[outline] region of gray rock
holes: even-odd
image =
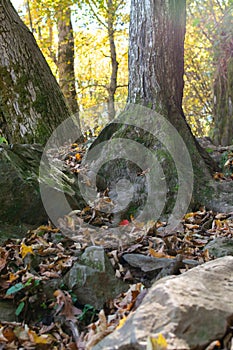
[[[9,322],[15,322],[16,320],[15,310],[16,311],[14,304],[13,306],[13,302],[5,301],[0,301],[0,322],[4,322],[2,321]]]
[[[42,148],[38,145],[0,145],[0,199],[1,203],[0,216],[0,222],[14,224],[12,225],[23,224],[31,224],[35,225],[40,223],[47,219],[47,217],[40,199],[39,186],[37,179],[40,159],[42,152]]]
[[[126,262],[131,265],[131,266],[140,268],[141,270],[145,272],[159,270],[165,268],[167,268],[173,261],[174,263],[174,259],[170,258],[158,258],[142,255],[144,254],[138,254],[134,253],[136,254],[124,254],[123,257]]]
[[[111,264],[102,247],[91,246],[93,247],[87,247],[81,258],[80,262],[76,262],[68,273],[64,277],[64,283],[77,295],[78,301],[82,304],[90,304],[97,309],[101,309],[106,301],[112,299],[122,292],[128,290],[128,285],[115,277],[115,273]]]
[[[1,204],[0,213],[0,229],[5,237],[7,232],[12,230],[8,227],[10,224],[15,232],[15,227],[19,226],[24,235],[27,230],[33,227],[38,227],[39,225],[48,221],[48,214],[44,208],[44,204],[41,199],[41,193],[39,185],[39,170],[43,149],[42,145],[32,144],[34,145],[23,144],[6,145],[0,144],[0,200]],[[65,171],[58,169],[58,163],[55,161],[46,163],[43,168],[44,172],[40,182],[44,184],[45,190],[47,194],[48,201],[51,200],[51,203],[47,203],[46,209],[56,207],[56,214],[52,215],[55,219],[65,214],[62,206],[59,212],[59,205],[54,204],[62,202],[60,198],[65,195],[70,206],[69,208],[80,208],[84,206],[83,200],[79,191],[77,178],[72,174],[65,174]],[[10,234],[8,237],[11,238]]]
[[[205,250],[208,250],[209,254],[215,258],[218,258],[226,256],[233,256],[233,240],[232,238],[222,237],[217,237],[217,238],[210,242],[205,246]]]
[[[228,323],[232,317],[233,311],[233,301],[232,297],[233,289],[233,257],[228,256],[204,264],[194,268],[179,276],[173,277],[168,277],[161,279],[153,285],[137,310],[131,314],[123,326],[117,330],[93,347],[93,350],[125,350],[130,349],[145,350],[148,336],[155,337],[162,333],[166,339],[169,350],[175,350],[203,349],[212,341],[220,338],[224,336]]]
[[[233,181],[229,181],[229,182],[225,181],[221,182],[216,182],[216,180],[214,185],[215,187],[214,191],[215,193],[212,200],[208,203],[206,203],[206,207],[216,212],[224,213],[228,213],[233,212]]]

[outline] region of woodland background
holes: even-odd
[[[87,133],[97,134],[109,120],[113,119],[116,110],[110,104],[115,102],[117,110],[126,103],[128,80],[128,32],[130,13],[130,6],[129,1],[120,0],[106,1],[86,0],[82,1],[60,0],[52,1],[48,0],[32,1],[28,0],[23,3],[15,2],[21,17],[33,33],[53,73],[56,77],[73,113],[79,110],[82,127]],[[206,135],[210,136],[216,144],[227,145],[232,143],[233,133],[232,110],[233,78],[232,47],[233,49],[232,0],[206,0],[202,1],[188,0],[187,5],[185,48],[185,79],[183,106],[185,115],[194,135],[200,137]]]

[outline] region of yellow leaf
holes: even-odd
[[[27,254],[34,254],[33,249],[31,246],[28,246],[23,243],[21,243],[20,252],[21,255],[23,259],[24,259]]]
[[[15,273],[10,272],[8,281],[11,282],[12,282],[18,279],[19,277],[20,276],[13,274]]]
[[[192,212],[188,213],[187,213],[184,218],[187,219],[191,218],[189,217],[194,217],[196,213]]]
[[[76,152],[75,157],[77,161],[82,159],[82,157],[80,153],[77,153]]]
[[[159,258],[175,258],[174,256],[166,255],[165,253],[161,252],[156,252],[153,248],[149,248],[149,254],[154,257]]]
[[[168,345],[166,340],[162,334],[159,334],[158,337],[155,338],[155,337],[148,336],[147,341],[147,346],[146,350],[167,350],[167,345]]]
[[[118,327],[117,325],[116,329],[120,329],[125,323],[127,319],[127,318],[125,315],[119,322]]]
[[[28,332],[29,337],[32,342],[36,344],[51,344],[53,341],[53,339],[51,335],[41,334],[43,335],[37,335],[34,331],[29,329]]]

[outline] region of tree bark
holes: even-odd
[[[233,144],[233,36],[231,32],[228,32],[223,29],[222,41],[220,47],[216,66],[216,70],[214,84],[214,97],[213,106],[214,128],[214,132],[213,139],[214,143],[218,145],[227,146]]]
[[[193,161],[194,170],[202,166],[204,176],[206,166],[203,163],[203,159],[210,170],[218,170],[213,161],[209,156],[200,146],[196,141],[185,119],[182,107],[182,103],[184,82],[183,78],[184,72],[184,45],[186,14],[186,0],[167,0],[163,1],[157,0],[144,1],[132,0],[131,5],[130,39],[129,58],[129,89],[128,102],[133,103],[137,103],[149,107],[166,117],[179,132],[184,140],[187,146]],[[199,170],[197,175],[197,182],[200,175]]]
[[[108,0],[107,6],[108,12],[108,18],[107,23],[109,42],[110,46],[111,62],[111,69],[112,67],[111,74],[110,83],[108,91],[108,113],[109,121],[113,120],[115,116],[116,113],[115,108],[115,95],[117,88],[117,84],[118,64],[119,66],[117,59],[115,41],[114,36],[115,32],[114,27],[114,13],[113,2],[112,0]]]
[[[187,123],[182,109],[184,62],[184,45],[186,10],[186,0],[131,0],[130,37],[129,60],[129,79],[128,110],[133,112],[129,118],[129,122],[134,112],[132,105],[141,105],[153,110],[169,121],[179,133],[185,143],[192,162],[194,178],[194,190],[187,187],[187,192],[192,193],[191,207],[196,209],[201,205],[207,203],[213,193],[211,173],[215,168],[215,163],[196,141]],[[163,153],[166,159],[163,166],[168,186],[168,200],[174,204],[174,198],[176,190],[179,186],[178,182],[174,180],[175,176],[174,164],[170,163],[168,151],[162,151],[157,139],[150,135],[150,130],[143,127],[142,120],[139,128],[132,129],[132,124],[127,122],[127,107],[122,117],[117,119],[122,121],[110,123],[101,133],[89,149],[93,151],[95,147],[101,145],[101,142],[111,140],[115,138],[129,138],[157,153],[163,160]],[[121,165],[119,160],[115,165],[106,165],[104,169],[107,175],[102,174],[107,180],[107,187],[111,188],[123,174],[131,181],[139,183],[138,177],[139,169],[129,164]],[[133,141],[128,153],[133,155],[136,151]],[[143,117],[143,110],[142,115],[135,113],[135,120]],[[120,173],[119,167],[129,167]],[[179,163],[182,168],[182,155],[181,153]],[[156,118],[156,113],[151,113],[151,118]],[[143,183],[138,186],[143,193]],[[134,199],[133,207],[137,204],[137,199]],[[169,135],[165,135],[164,144]],[[118,158],[122,152],[118,150]],[[155,203],[160,199],[154,198]],[[140,198],[139,206],[143,203]],[[102,152],[105,157],[106,151]],[[125,119],[125,124],[121,124]],[[134,171],[135,176],[131,176]],[[127,174],[131,174],[129,179]]]
[[[158,1],[153,0],[145,1],[131,0],[131,10],[129,60],[129,93],[128,100],[132,103],[137,103],[152,108],[160,113],[167,113],[172,106],[181,112],[183,92],[184,56],[185,14],[185,0],[169,1],[170,0]]]
[[[53,75],[32,34],[19,17],[9,0],[0,0],[0,20],[1,24],[0,35],[0,126],[10,143],[30,143],[34,142],[41,143],[45,143],[48,138],[56,127],[64,120],[70,116],[70,112],[66,104],[57,82]]]
[[[59,78],[59,84],[69,106],[73,114],[78,114],[79,110],[77,100],[77,96],[75,82],[74,59],[74,42],[73,29],[71,19],[71,12],[70,7],[64,9],[59,11],[57,24],[58,30],[58,62],[57,62]]]

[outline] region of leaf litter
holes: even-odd
[[[137,309],[153,282],[165,276],[182,273],[193,267],[215,258],[204,247],[210,242],[219,237],[233,238],[233,213],[215,213],[202,208],[198,211],[186,214],[177,229],[168,235],[166,233],[166,222],[151,222],[143,224],[138,222],[132,217],[123,219],[115,230],[118,235],[125,230],[134,238],[128,242],[123,240],[121,244],[115,244],[108,229],[111,224],[111,218],[108,214],[101,212],[101,206],[111,205],[111,201],[106,192],[100,194],[98,202],[89,207],[74,212],[60,221],[62,231],[54,227],[49,223],[27,233],[26,237],[21,240],[9,239],[0,247],[0,296],[2,300],[11,301],[15,307],[18,322],[6,322],[0,321],[0,349],[53,349],[88,350],[117,328],[122,327],[129,316]],[[64,276],[88,245],[103,245],[108,256],[114,268],[116,277],[129,283],[128,291],[119,295],[114,300],[106,300],[103,310],[96,310],[90,305],[79,305],[77,296],[64,288],[53,290],[53,295],[49,299],[43,292],[43,285],[50,281]],[[67,155],[67,148],[58,155],[73,172],[79,172],[82,158],[86,151],[78,145],[74,144]],[[100,229],[98,238],[102,232],[103,240],[91,238],[93,232],[84,225],[90,223]],[[154,344],[162,344],[166,350],[166,339],[148,339],[148,349],[155,349]],[[219,345],[221,340],[216,340],[215,346]]]

